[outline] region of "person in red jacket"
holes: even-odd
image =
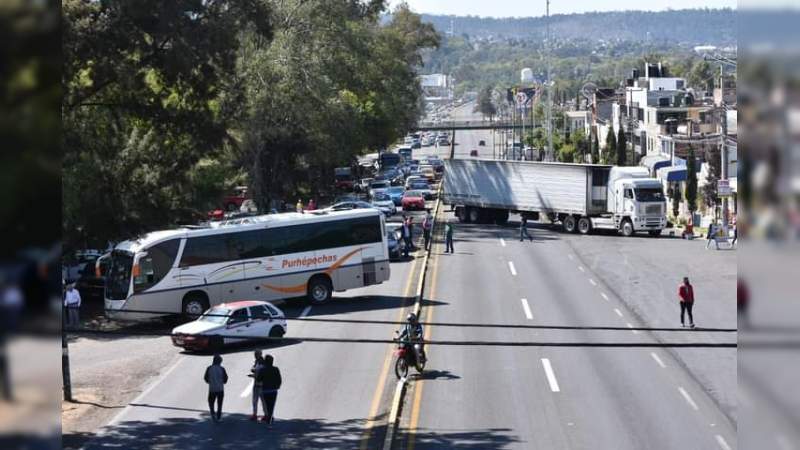
[[[680,318],[682,327],[685,326],[684,317],[687,312],[689,317],[690,327],[694,327],[692,311],[694,300],[693,288],[689,281],[689,277],[684,277],[683,282],[678,289],[678,295],[680,304],[681,312]]]

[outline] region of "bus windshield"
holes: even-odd
[[[125,300],[128,296],[131,278],[131,272],[133,261],[133,254],[121,251],[114,251],[111,255],[111,260],[106,279],[106,298],[113,300]]]
[[[659,188],[636,188],[635,191],[636,200],[640,202],[660,202],[665,200],[662,190]]]

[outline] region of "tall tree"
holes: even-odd
[[[616,146],[617,166],[627,166],[627,142],[626,135],[622,126],[621,125],[617,135]]]
[[[605,140],[605,149],[603,154],[602,161],[605,164],[612,164],[616,161],[617,141],[614,132],[613,127],[609,127]]]
[[[474,112],[480,112],[484,117],[488,117],[491,122],[497,113],[497,109],[492,99],[492,87],[487,86],[479,92],[477,102],[474,109]]]
[[[689,148],[686,164],[687,164],[687,177],[685,191],[685,199],[687,203],[687,209],[693,214],[697,209],[697,164],[695,156],[694,148],[690,147]]]
[[[717,186],[720,175],[721,160],[718,147],[706,148],[704,156],[708,169],[705,179],[705,183],[701,191],[703,202],[708,208],[715,208],[718,200]]]

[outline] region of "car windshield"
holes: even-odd
[[[376,189],[385,188],[389,186],[389,183],[387,182],[380,182],[378,183],[372,183],[371,186],[372,189]]]
[[[377,193],[376,195],[375,193],[374,200],[377,201],[390,201],[391,199],[389,195],[384,193]]]
[[[402,186],[397,186],[389,188],[389,193],[393,194],[402,193],[404,190]]]
[[[412,189],[421,189],[426,190],[428,189],[428,185],[425,183],[412,183],[411,186]]]
[[[405,193],[405,197],[421,197],[423,196],[421,192],[417,191],[408,191]]]
[[[222,307],[214,307],[204,313],[198,320],[204,322],[219,324],[224,324],[231,313],[230,309]]]
[[[636,200],[640,202],[659,202],[665,200],[662,189],[658,188],[636,188],[635,191]]]

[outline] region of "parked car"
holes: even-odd
[[[335,187],[336,189],[345,190],[349,190],[353,189],[354,185],[354,181],[351,167],[339,167],[334,169]]]
[[[251,198],[249,194],[247,186],[237,186],[229,195],[225,196],[222,203],[226,211],[235,211],[239,209],[244,201]]]
[[[91,299],[102,300],[105,286],[105,274],[108,269],[110,262],[110,253],[106,253],[93,261],[94,262],[87,261],[79,271],[78,277],[75,281],[75,289],[77,289],[83,299]]]
[[[470,151],[470,156],[473,157],[478,157],[478,153],[477,149],[474,149]]]
[[[207,350],[218,351],[226,344],[262,339],[266,337],[283,337],[287,331],[287,324],[284,313],[269,302],[248,300],[220,304],[211,308],[194,321],[184,324],[173,329],[171,335],[173,345],[189,350]]]
[[[404,211],[417,210],[425,210],[425,202],[424,195],[421,191],[413,190],[409,190],[404,193],[402,201],[402,207]]]
[[[484,140],[480,140],[478,144],[480,146],[484,146],[486,145]]]
[[[372,204],[383,211],[385,208],[389,211],[388,215],[392,215],[397,213],[396,206],[392,200],[391,196],[385,191],[376,194],[372,200]]]
[[[388,222],[386,226],[387,238],[387,245],[388,247],[390,260],[396,260],[400,259],[402,253],[403,245],[399,229],[399,225],[391,226]]]
[[[347,201],[334,204],[327,209],[334,211],[338,211],[356,209],[377,209],[383,212],[386,217],[392,215],[392,210],[386,207],[381,207],[368,202],[358,200],[360,201]]]
[[[390,181],[386,180],[377,180],[370,183],[369,192],[369,197],[374,199],[375,194],[384,190],[390,187],[391,185]]]
[[[395,206],[400,206],[401,204],[403,194],[405,190],[405,186],[392,186],[385,191],[389,195]]]

